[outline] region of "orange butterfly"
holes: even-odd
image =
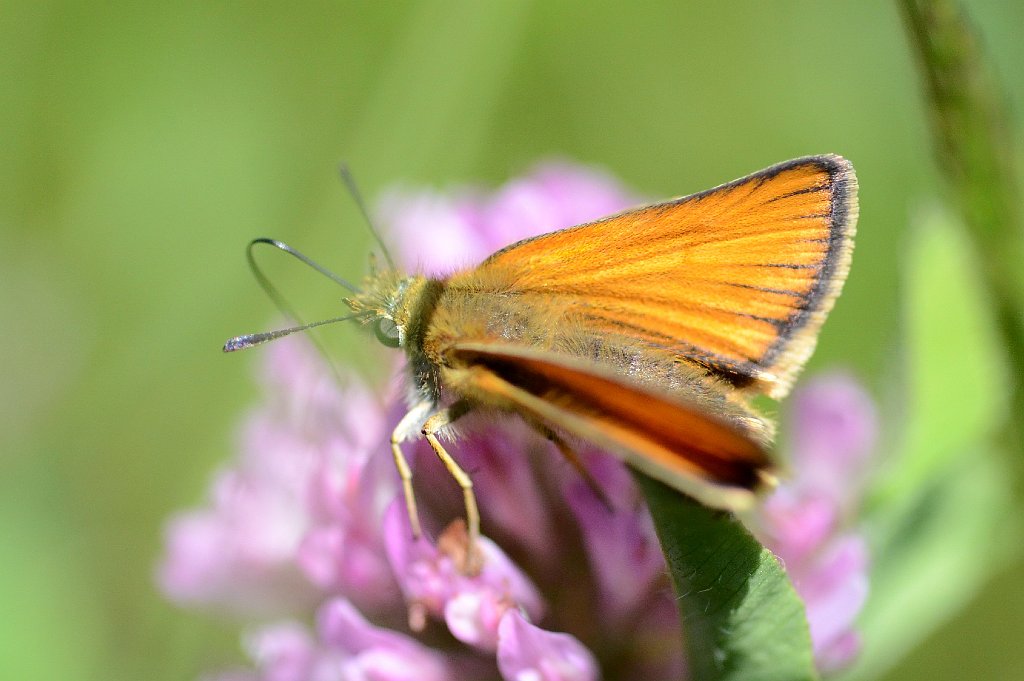
[[[775,481],[767,449],[773,426],[748,404],[752,394],[783,398],[815,346],[817,334],[848,274],[857,216],[857,181],[851,164],[837,155],[795,159],[710,190],[518,242],[493,254],[477,267],[438,279],[386,270],[372,272],[348,303],[356,315],[372,322],[377,336],[385,345],[405,349],[416,402],[394,431],[391,442],[414,532],[420,532],[409,467],[399,445],[421,433],[464,490],[470,548],[479,535],[479,518],[471,480],[438,440],[438,434],[469,411],[486,409],[517,413],[579,467],[570,441],[584,439],[618,456],[637,469],[711,506],[736,510],[750,505],[758,488]],[[267,340],[273,333],[230,340],[234,350]]]

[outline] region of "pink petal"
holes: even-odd
[[[600,591],[600,606],[611,627],[634,617],[637,609],[647,601],[653,585],[664,577],[666,566],[650,517],[625,466],[610,456],[602,454],[586,457],[587,469],[615,507],[611,508],[578,475],[569,486],[566,493],[568,502],[583,532],[589,564]]]
[[[877,413],[871,398],[853,378],[845,374],[837,373],[817,377],[803,385],[795,392],[790,410],[791,451],[794,465],[802,485],[809,486],[833,498],[844,500],[858,490],[877,437]]]
[[[862,643],[859,633],[851,630],[843,633],[824,648],[816,651],[815,656],[818,668],[823,674],[831,675],[848,667],[854,661],[861,651]]]
[[[377,212],[391,237],[388,241],[397,247],[399,258],[408,270],[442,275],[475,264],[488,255],[490,250],[476,226],[476,201],[469,195],[450,197],[431,191],[403,191],[397,190],[384,195],[378,204]]]
[[[788,568],[797,566],[822,545],[836,528],[838,512],[833,501],[821,495],[784,484],[770,496],[760,510],[760,522],[772,549],[783,561]]]
[[[305,681],[311,677],[312,671],[317,665],[317,659],[320,654],[316,643],[303,626],[292,622],[287,622],[264,628],[248,636],[246,640],[246,648],[250,657],[261,670],[260,678],[269,681]]]
[[[345,654],[344,679],[362,679],[377,681],[444,681],[450,677],[443,655],[431,649],[405,634],[372,625],[345,599],[335,599],[324,605],[319,612],[317,627],[324,644]]]
[[[498,627],[502,616],[511,606],[511,602],[496,597],[493,591],[486,589],[464,590],[458,593],[446,603],[444,610],[444,619],[452,635],[459,640],[480,650],[489,651],[496,650],[498,641]]]
[[[499,669],[505,681],[594,681],[600,677],[597,663],[592,653],[571,635],[546,631],[528,623],[517,610],[509,610],[502,619],[499,629],[499,639],[497,655]]]
[[[867,566],[867,551],[865,543],[861,537],[851,535],[840,538],[819,560],[797,586],[798,591],[805,600],[812,637],[816,650],[826,648],[837,638],[852,627],[856,617],[866,600],[868,591]]]

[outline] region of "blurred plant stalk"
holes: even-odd
[[[1003,91],[985,56],[976,32],[959,4],[950,0],[901,0],[897,1],[922,71],[938,162],[954,194],[956,203],[985,262],[981,270],[1008,353],[1011,369],[1010,421],[1007,436],[1019,451],[1024,451],[1024,252],[1024,224],[1021,219],[1019,180],[1015,159],[1015,141]]]

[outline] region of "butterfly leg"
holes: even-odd
[[[547,439],[554,444],[561,454],[576,470],[594,494],[610,512],[614,512],[614,505],[580,458],[577,452],[557,434],[553,430],[542,424],[534,423],[533,427]]]
[[[413,535],[416,539],[422,534],[412,484],[412,474],[410,466],[400,447],[400,443],[415,435],[434,406],[432,402],[424,401],[416,404],[400,421],[392,433],[390,440],[392,452],[401,481],[407,511]]]
[[[468,540],[466,557],[463,572],[470,575],[478,573],[481,566],[478,546],[480,518],[472,481],[468,475],[442,446],[437,437],[438,432],[468,412],[470,406],[465,402],[457,402],[449,407],[430,416],[424,424],[421,431],[436,454],[459,485],[463,492],[466,515]]]

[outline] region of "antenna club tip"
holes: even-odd
[[[230,339],[224,343],[222,350],[226,353],[234,352],[249,347],[249,336],[239,336]]]

